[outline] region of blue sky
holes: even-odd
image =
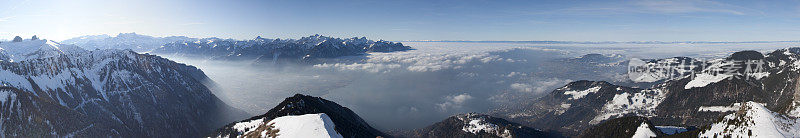
[[[212,37],[250,39],[259,36],[270,38],[295,38],[316,34],[343,37],[364,36],[375,39],[398,40],[548,40],[571,41],[755,41],[800,40],[800,1],[742,1],[738,0],[718,1],[579,1],[567,0],[537,1],[461,0],[457,1],[435,0],[398,0],[392,1],[370,0],[320,1],[292,0],[246,0],[242,1],[226,0],[143,0],[129,1],[107,0],[0,0],[0,39],[11,39],[15,34],[27,37],[36,34],[43,38],[61,40],[83,35],[106,34],[114,35],[123,31],[156,36],[183,35],[193,37]]]

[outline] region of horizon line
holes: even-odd
[[[398,40],[376,39],[367,38],[371,40],[380,40],[396,42],[461,42],[484,43],[525,43],[558,44],[613,44],[617,43],[636,44],[663,44],[686,43],[764,43],[787,42],[800,42],[800,40],[776,40],[754,41],[691,41],[693,40],[685,41],[589,41],[567,40]],[[242,40],[251,40],[249,39],[223,38],[218,36],[204,37],[192,37],[184,35],[171,35],[157,36],[137,33],[135,32],[129,32],[125,33],[121,32],[116,34],[103,34],[83,35],[61,40],[56,40],[57,41],[61,41],[83,37],[90,36],[100,36],[105,35],[111,37],[117,37],[121,34],[131,34],[147,36],[159,38],[174,37],[185,37],[198,39],[211,38]],[[354,38],[367,37],[365,36],[339,37],[327,36],[316,33],[308,36],[313,36],[317,35],[335,38]],[[278,37],[274,38],[266,38],[268,39],[297,39],[295,38],[283,38]],[[9,41],[13,39],[0,38],[0,41]],[[258,35],[250,39],[259,38],[257,37],[265,38]],[[30,38],[28,37],[23,37],[19,35],[14,35],[24,38]],[[47,39],[42,37],[39,39]],[[36,34],[31,36],[37,36]],[[48,39],[49,40],[53,40],[55,39]]]

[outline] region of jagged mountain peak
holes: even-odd
[[[198,39],[181,36],[156,37],[134,33],[120,33],[115,36],[105,35],[92,35],[82,36],[74,38],[61,41],[61,43],[68,44],[73,44],[82,48],[91,50],[98,49],[129,49],[133,50],[137,52],[148,52],[158,48],[165,44],[172,42],[194,41]]]
[[[153,53],[162,54],[168,54],[177,56],[196,57],[207,59],[236,60],[257,60],[254,62],[267,62],[274,63],[279,59],[288,59],[288,61],[306,61],[316,58],[332,58],[344,56],[349,56],[362,55],[368,52],[385,52],[409,50],[410,46],[404,46],[400,43],[388,42],[383,41],[379,42],[365,39],[357,39],[353,38],[345,39],[316,35],[307,37],[303,37],[299,39],[288,39],[284,40],[278,39],[267,39],[258,37],[252,40],[212,39],[201,39],[211,41],[184,41],[168,43],[161,47],[153,51]]]
[[[131,33],[121,33],[117,34],[116,38],[117,37],[137,37],[152,38],[152,36],[145,35],[141,35],[134,32],[129,32]]]
[[[53,57],[66,54],[80,54],[87,51],[79,47],[72,45],[65,45],[54,41],[43,39],[33,40],[19,42],[9,43],[0,43],[0,60],[8,61],[13,62],[17,62],[32,59],[45,58],[49,57]]]

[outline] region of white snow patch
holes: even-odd
[[[704,87],[709,84],[718,82],[722,80],[732,76],[733,75],[723,74],[712,75],[708,74],[696,74],[696,77],[685,85],[684,89],[690,89],[696,87]]]
[[[654,132],[649,129],[649,125],[643,122],[637,129],[632,137],[633,138],[649,138],[658,136]]]
[[[266,124],[271,124],[276,127],[274,128],[279,130],[278,134],[278,138],[342,138],[342,135],[335,131],[335,125],[332,121],[327,115],[323,113],[317,114],[308,114],[296,116],[286,116],[275,118]]]
[[[489,122],[484,119],[487,119],[482,116],[473,116],[473,114],[468,114],[465,116],[460,116],[459,119],[467,123],[462,129],[464,131],[470,133],[476,134],[476,135],[482,132],[485,133],[494,134],[499,137],[503,137],[506,138],[511,137],[511,134],[509,130],[506,130],[501,132],[501,130],[498,125]]]
[[[766,72],[759,72],[757,73],[747,73],[747,75],[751,77],[759,80],[766,77],[770,75],[770,73]]]
[[[254,130],[259,126],[264,124],[264,118],[260,118],[262,119],[258,119],[245,122],[241,122],[234,124],[233,129],[243,134],[247,134],[246,133]]]
[[[566,95],[571,95],[573,96],[569,99],[573,99],[572,100],[580,99],[589,94],[590,93],[594,93],[600,90],[601,88],[600,86],[596,86],[585,90],[579,91],[572,90],[563,92]]]
[[[590,124],[596,124],[600,122],[614,117],[618,117],[626,114],[633,113],[642,116],[653,116],[656,106],[665,99],[666,93],[659,89],[649,89],[641,91],[632,94],[630,93],[623,93],[615,95],[612,100],[605,104],[601,112],[590,121]]]
[[[797,101],[793,102],[791,107],[793,107],[793,109],[790,109],[788,113],[788,117],[789,116],[797,118],[800,118],[800,101]]]
[[[14,101],[12,100],[16,99],[16,94],[9,90],[0,90],[0,105],[5,104],[3,103],[7,103],[7,101]]]

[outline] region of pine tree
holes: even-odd
[[[35,35],[33,35],[31,39],[32,40],[39,40],[39,38]]]

